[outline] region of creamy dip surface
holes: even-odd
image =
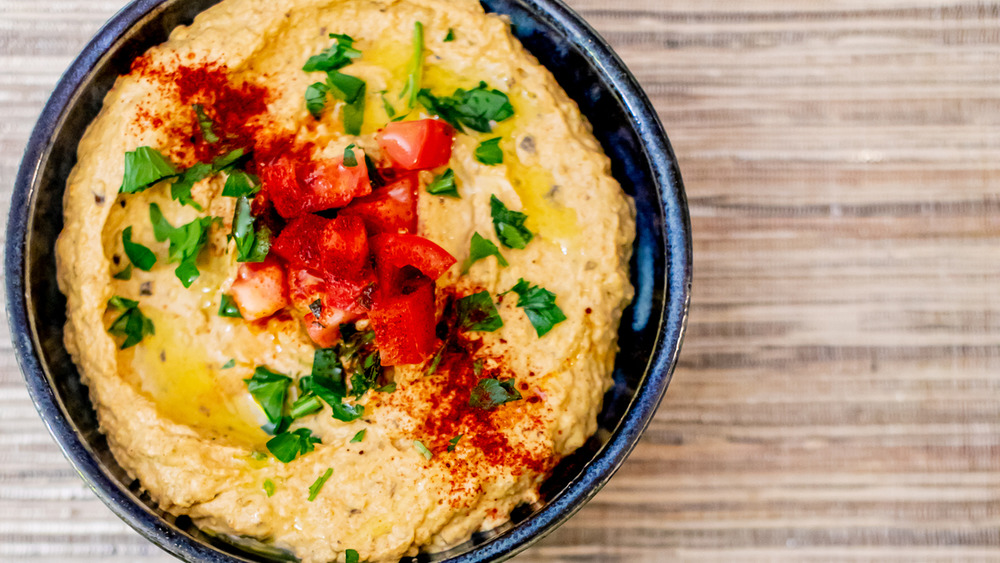
[[[508,23],[469,0],[225,0],[174,31],[167,42],[138,57],[130,73],[119,78],[84,137],[65,193],[65,226],[57,245],[59,283],[69,302],[65,341],[88,388],[115,458],[166,512],[189,515],[199,527],[214,533],[248,537],[292,552],[303,561],[391,561],[420,552],[445,550],[506,521],[516,505],[539,501],[538,488],[560,459],[580,447],[593,432],[615,359],[619,319],[632,294],[627,271],[634,234],[634,211],[579,110],[544,68],[511,36]],[[417,233],[444,249],[458,261],[436,280],[436,316],[445,319],[458,297],[488,291],[503,323],[499,329],[437,335],[436,354],[419,363],[386,366],[377,385],[344,403],[364,413],[349,422],[333,417],[330,404],[292,421],[288,433],[305,427],[318,441],[286,463],[269,452],[268,418],[246,383],[260,367],[290,378],[288,404],[301,393],[296,384],[313,370],[317,347],[294,307],[255,321],[218,314],[242,268],[231,235],[237,199],[222,194],[232,168],[195,180],[188,206],[174,197],[168,180],[137,193],[121,193],[127,152],[152,146],[179,170],[215,160],[234,147],[275,155],[286,145],[317,159],[341,158],[350,144],[379,166],[386,159],[375,137],[394,117],[409,120],[435,118],[435,112],[399,97],[413,71],[415,23],[422,25],[420,87],[442,97],[483,83],[508,95],[514,114],[482,131],[456,131],[448,165],[417,173]],[[318,119],[307,109],[305,93],[324,73],[303,71],[305,61],[331,47],[331,34],[349,35],[360,54],[338,71],[365,81],[362,126],[357,136],[345,133],[345,102],[330,95]],[[167,242],[156,238],[149,209],[155,203],[173,227],[211,216],[204,245],[194,259],[199,275],[185,288]],[[541,336],[513,289],[521,279],[552,293],[564,319]],[[524,215],[533,238],[521,249],[501,244],[491,214],[492,197]],[[128,348],[112,327],[132,300],[154,329]],[[487,408],[472,406],[473,389],[486,377],[516,389],[517,399]],[[148,272],[133,266],[124,248],[123,231],[130,228],[131,240],[150,249],[158,259]],[[494,242],[508,265],[491,256],[475,261],[463,272],[475,234]],[[459,198],[434,195],[426,187],[451,168]],[[487,164],[477,154],[482,142],[498,137],[503,163]],[[210,135],[200,128],[196,104],[212,123]],[[126,300],[126,306],[108,305],[116,295]]]

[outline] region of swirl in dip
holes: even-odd
[[[609,163],[575,104],[509,33],[508,24],[470,0],[224,0],[135,60],[129,73],[119,78],[83,139],[65,194],[65,226],[57,245],[59,283],[68,300],[66,343],[88,388],[115,458],[166,512],[189,516],[205,531],[255,539],[308,561],[383,561],[448,548],[506,521],[516,505],[538,501],[538,487],[558,462],[591,436],[612,369],[620,314],[632,296],[627,273],[634,232],[633,205],[609,174]]]

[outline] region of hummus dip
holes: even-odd
[[[551,76],[510,34],[508,23],[471,0],[224,0],[141,56],[115,84],[81,142],[64,198],[65,226],[56,246],[60,287],[67,297],[66,344],[87,386],[113,455],[165,512],[187,516],[208,533],[255,539],[307,561],[385,561],[450,548],[506,521],[514,507],[539,501],[539,487],[558,462],[594,433],[604,393],[610,385],[620,316],[633,294],[627,271],[635,229],[633,204],[610,175],[610,165],[580,112]],[[348,228],[361,233],[372,255],[357,263],[358,277],[346,277]],[[431,312],[410,323],[402,302],[426,294]],[[402,201],[417,213],[384,211],[389,191],[408,181]],[[358,291],[347,306],[330,297],[340,281]],[[414,131],[446,137],[446,145],[389,133]],[[390,300],[386,263],[401,280]],[[344,176],[364,179],[342,190]]]

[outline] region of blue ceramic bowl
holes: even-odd
[[[508,15],[515,35],[552,73],[592,123],[595,134],[613,163],[613,175],[635,199],[638,211],[637,236],[631,274],[637,296],[623,318],[613,388],[606,396],[597,434],[558,467],[544,486],[542,504],[520,508],[502,528],[475,535],[470,541],[446,553],[418,556],[419,561],[479,562],[501,560],[513,556],[569,518],[606,483],[631,451],[660,403],[677,360],[687,316],[691,278],[691,239],[688,212],[676,159],[654,109],[631,74],[602,38],[559,0],[481,0],[487,10]],[[78,373],[64,347],[65,301],[55,282],[54,242],[62,227],[62,196],[67,176],[74,165],[77,143],[118,75],[126,72],[133,57],[166,40],[171,29],[187,23],[218,0],[136,0],[114,17],[87,46],[58,83],[31,136],[16,181],[7,230],[5,266],[8,314],[13,342],[32,400],[63,452],[96,493],[119,517],[156,544],[185,561],[229,562],[274,560],[202,533],[188,519],[165,515],[122,470],[110,453]]]

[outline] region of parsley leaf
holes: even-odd
[[[359,418],[364,414],[364,405],[349,405],[342,402],[346,395],[346,386],[343,379],[343,367],[335,349],[329,349],[318,349],[314,354],[314,361],[311,375],[301,378],[299,384],[303,392],[314,394],[330,405],[333,418],[346,422],[350,422]]]
[[[538,336],[541,337],[552,329],[554,325],[566,320],[565,316],[561,310],[555,303],[555,294],[539,286],[533,286],[522,278],[511,290],[519,295],[517,306],[523,308],[530,321],[534,327]]]
[[[396,112],[392,105],[385,96],[385,91],[380,93],[383,104],[383,107],[387,115],[390,120],[396,116]]]
[[[355,148],[355,144],[352,143],[345,148],[342,162],[345,167],[354,167],[358,166],[358,161],[355,153],[353,149]]]
[[[533,239],[533,233],[523,225],[528,217],[523,213],[508,209],[496,196],[492,194],[490,204],[493,223],[496,234],[501,243],[509,248],[523,249]]]
[[[426,187],[426,191],[433,195],[444,196],[456,198],[461,198],[456,186],[454,170],[449,168],[442,174],[438,176],[430,183]]]
[[[122,239],[125,253],[132,264],[144,271],[149,271],[156,262],[156,256],[149,248],[141,244],[132,241],[132,235],[133,227],[129,226],[122,232]]]
[[[264,480],[263,484],[263,488],[268,497],[273,496],[276,490],[275,485],[272,480],[268,478]]]
[[[222,365],[220,369],[229,369],[235,367],[236,364],[235,359],[231,358],[226,363]]]
[[[359,554],[356,550],[352,549],[347,549],[345,552],[345,563],[359,563]]]
[[[219,137],[212,131],[213,123],[209,117],[205,114],[202,104],[193,104],[192,107],[196,115],[199,127],[206,142],[213,144],[219,142]]]
[[[133,270],[133,266],[130,262],[124,269],[117,273],[113,275],[114,280],[115,279],[127,281],[131,279]]]
[[[429,111],[438,115],[459,131],[464,131],[463,125],[479,132],[488,133],[492,131],[492,123],[502,121],[514,115],[514,110],[507,95],[497,89],[490,89],[485,82],[481,82],[478,86],[471,90],[458,89],[449,97],[436,97],[427,89],[422,89],[418,94],[418,101]]]
[[[501,137],[496,137],[481,142],[474,151],[474,156],[477,161],[486,165],[495,165],[503,163],[504,157],[503,152],[499,145]]]
[[[391,382],[377,389],[378,392],[391,394],[396,390],[397,386],[396,382]]]
[[[364,81],[356,77],[337,72],[329,72],[327,82],[330,87],[329,91],[335,97],[345,102],[342,111],[342,119],[346,133],[352,135],[360,135],[363,122],[366,97],[366,85]]]
[[[488,410],[512,401],[520,400],[522,397],[514,385],[514,379],[499,380],[490,378],[480,380],[476,386],[472,391],[470,396],[469,405],[473,407]]]
[[[150,218],[154,231],[154,235],[159,242],[169,239],[168,263],[180,263],[175,270],[175,274],[187,289],[200,275],[196,265],[197,258],[201,250],[207,241],[208,228],[217,220],[213,217],[201,217],[179,227],[174,228],[164,217],[157,203],[150,203]]]
[[[125,340],[121,344],[120,349],[125,349],[136,345],[147,335],[155,335],[155,330],[152,321],[143,314],[138,306],[138,302],[117,296],[113,296],[108,302],[108,306],[123,311],[121,315],[113,321],[108,329],[108,333],[118,336],[124,336]]]
[[[265,224],[255,229],[255,218],[252,214],[250,201],[247,196],[240,196],[237,200],[233,218],[231,235],[236,244],[237,262],[263,262],[271,247],[271,231]]]
[[[489,292],[484,290],[480,292],[463,297],[456,302],[458,325],[458,329],[464,331],[479,331],[492,332],[502,327],[503,323]]]
[[[415,448],[426,460],[431,460],[434,454],[419,440],[414,440],[413,444]]]
[[[260,191],[261,185],[258,177],[241,170],[231,170],[228,174],[222,193],[223,196],[232,197],[248,197],[256,195]]]
[[[228,294],[222,294],[218,311],[218,316],[222,317],[237,318],[242,318],[241,313],[232,296]]]
[[[323,82],[316,82],[307,87],[304,95],[307,109],[315,119],[319,119],[326,105],[327,95],[329,91],[329,87]]]
[[[448,452],[453,452],[456,448],[459,441],[464,435],[460,434],[449,440],[449,445],[447,449]]]
[[[455,40],[455,36],[453,28],[449,28],[447,34],[443,40],[443,42],[451,42]]]
[[[509,264],[500,252],[499,248],[491,241],[483,237],[476,231],[471,239],[470,248],[470,254],[463,264],[462,269],[463,274],[468,272],[472,264],[484,258],[491,256],[496,256],[498,263],[503,267],[507,267]]]
[[[423,71],[424,51],[424,41],[423,24],[419,21],[415,21],[412,36],[412,47],[413,51],[408,66],[406,82],[400,95],[400,99],[406,99],[407,109],[414,108],[420,88]]]
[[[308,500],[311,502],[315,500],[323,486],[332,475],[333,471],[333,468],[328,468],[309,488],[309,493]]]
[[[252,377],[244,380],[248,386],[248,390],[263,410],[271,424],[280,422],[289,386],[292,380],[286,376],[269,370],[262,366],[258,366]]]
[[[146,190],[161,181],[175,176],[179,173],[170,162],[158,151],[148,146],[143,146],[125,153],[123,182],[120,188],[120,193],[136,193]]]
[[[194,184],[213,174],[213,167],[205,163],[198,163],[185,170],[175,182],[171,186],[170,190],[172,199],[184,205],[189,205],[200,211],[202,207],[192,199],[191,192]]]
[[[266,447],[276,458],[285,463],[289,463],[299,456],[314,451],[314,444],[321,443],[320,439],[313,436],[311,430],[307,428],[300,428],[291,432],[283,432],[271,439],[266,443]]]
[[[355,435],[351,440],[350,443],[357,443],[362,442],[364,438],[366,433],[366,429],[361,429],[363,430],[358,431]]]
[[[212,164],[212,169],[214,173],[225,171],[229,171],[239,165],[250,156],[250,152],[243,148],[237,148],[215,159]]]
[[[350,64],[357,58],[361,56],[361,52],[352,46],[355,40],[350,36],[342,34],[330,34],[329,37],[335,41],[329,48],[320,53],[309,58],[303,68],[305,72],[324,71],[334,71]]]

